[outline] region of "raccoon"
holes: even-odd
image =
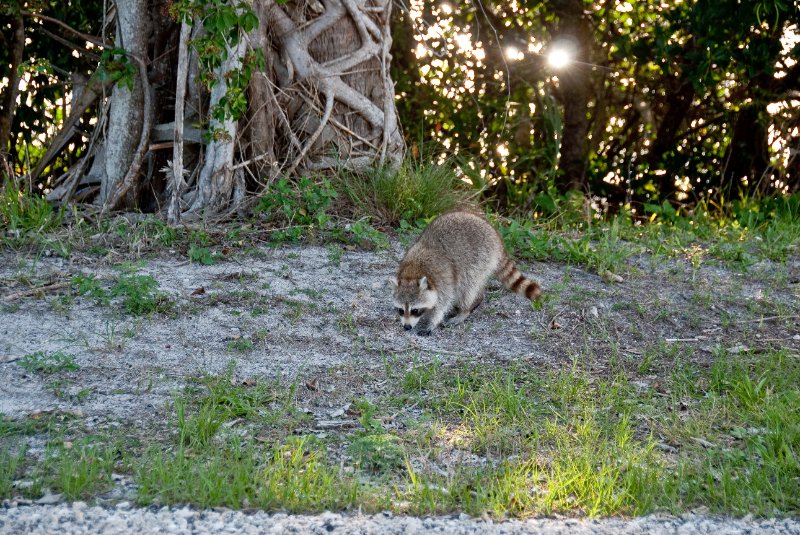
[[[487,281],[493,274],[510,290],[534,301],[541,293],[540,285],[521,274],[507,254],[500,235],[487,221],[477,214],[463,211],[454,211],[442,215],[431,223],[405,255],[399,266],[396,278],[392,278],[394,307],[405,329],[410,330],[416,326],[418,335],[427,336],[445,320],[450,324],[461,323],[482,302]]]

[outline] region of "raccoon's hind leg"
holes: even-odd
[[[464,296],[461,303],[460,301],[456,306],[458,313],[453,315],[452,318],[448,320],[448,325],[456,325],[464,321],[482,302],[484,298],[484,293],[483,288],[477,291],[473,289]]]

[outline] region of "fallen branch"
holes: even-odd
[[[86,84],[85,88],[76,101],[72,103],[72,109],[67,119],[60,130],[53,139],[46,151],[32,172],[29,179],[32,183],[36,182],[43,171],[60,152],[76,132],[76,125],[87,108],[95,102],[107,86],[111,83],[110,79],[102,80],[97,71],[95,72]]]
[[[21,298],[27,297],[48,291],[50,291],[66,287],[70,285],[70,282],[60,282],[56,283],[52,283],[47,285],[31,288],[21,291],[9,294],[3,297],[3,301],[12,301]]]

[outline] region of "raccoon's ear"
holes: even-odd
[[[398,282],[396,278],[391,276],[386,279],[387,285],[391,285],[392,287],[396,287],[398,286]]]
[[[428,289],[428,283],[427,278],[428,277],[424,276],[419,280],[419,286],[421,290],[425,290]]]

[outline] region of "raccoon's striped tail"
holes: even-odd
[[[501,262],[496,274],[497,278],[501,281],[506,288],[533,301],[541,295],[541,287],[535,282],[524,276],[516,267],[513,261],[507,255]]]

